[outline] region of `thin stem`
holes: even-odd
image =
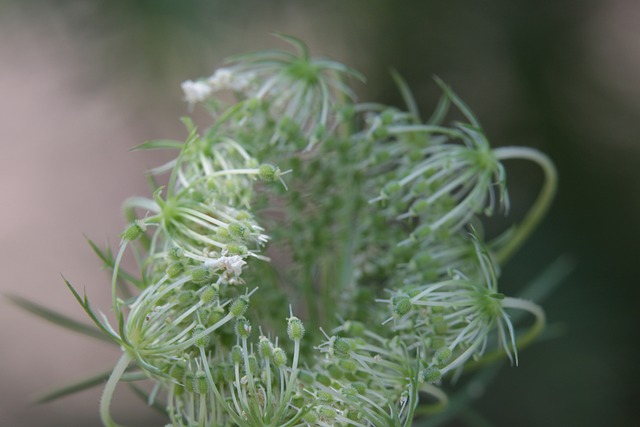
[[[545,181],[538,197],[530,209],[527,215],[521,223],[515,226],[515,230],[504,245],[495,252],[496,261],[500,264],[504,264],[520,247],[529,236],[544,216],[548,210],[556,192],[558,179],[556,168],[548,157],[543,153],[535,149],[524,147],[501,147],[493,150],[494,155],[498,160],[519,159],[529,160],[538,164],[543,170]],[[495,241],[501,241],[500,236]]]
[[[517,347],[520,349],[525,347],[532,343],[540,334],[543,330],[546,323],[546,317],[544,312],[541,307],[534,303],[533,302],[517,298],[507,297],[502,300],[502,308],[511,308],[524,310],[535,316],[535,323],[526,334],[521,337],[517,341]]]
[[[123,255],[129,241],[124,239],[120,246],[119,251],[116,257],[112,272],[112,279],[111,283],[112,291],[112,302],[113,308],[116,313],[119,311],[119,305],[117,299],[117,290],[119,270]]]
[[[100,403],[100,414],[103,424],[107,427],[124,427],[121,425],[116,423],[112,418],[110,414],[110,408],[111,400],[115,391],[116,386],[122,377],[131,360],[131,356],[125,352],[122,355],[115,366],[104,388]]]
[[[546,323],[546,317],[544,311],[536,304],[530,301],[517,298],[507,297],[502,300],[502,308],[511,308],[524,310],[532,314],[535,318],[534,323],[528,331],[516,341],[517,350],[521,350],[530,344],[540,335],[544,328]],[[465,367],[465,371],[473,370],[492,362],[500,359],[505,356],[505,351],[501,349],[484,355],[480,360],[471,362]]]

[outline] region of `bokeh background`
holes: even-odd
[[[633,0],[486,0],[413,1],[189,0],[108,0],[60,1],[0,0],[0,289],[4,293],[18,294],[82,319],[84,315],[65,288],[60,273],[89,294],[97,307],[108,308],[108,277],[86,244],[83,232],[98,242],[116,244],[123,225],[120,204],[129,195],[148,195],[144,172],[163,158],[127,149],[150,138],[185,138],[179,117],[188,113],[179,88],[180,81],[210,74],[226,55],[282,45],[267,33],[277,30],[306,40],[314,53],[333,57],[361,70],[368,78],[367,84],[356,86],[360,99],[402,104],[388,71],[397,68],[414,90],[421,109],[427,116],[439,96],[431,75],[439,75],[473,108],[494,145],[527,145],[549,153],[561,171],[558,198],[540,230],[503,271],[504,292],[515,293],[561,256],[573,260],[573,271],[544,303],[554,334],[521,354],[519,368],[504,367],[486,388],[478,392],[470,410],[446,421],[447,426],[640,426],[640,372],[637,352],[639,335],[640,159],[640,2]],[[0,304],[0,426],[98,426],[98,389],[42,406],[29,403],[38,392],[108,368],[117,359],[118,349],[48,325],[2,300]],[[509,164],[514,219],[519,217],[536,195],[541,179],[535,166]],[[129,426],[158,426],[162,420],[124,389],[117,396],[114,409]]]

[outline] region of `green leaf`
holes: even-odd
[[[122,345],[124,344],[121,338],[116,334],[112,331],[110,326],[105,326],[92,309],[88,300],[86,294],[82,298],[69,282],[63,275],[63,280],[76,299],[78,301],[85,311],[100,330],[118,344]]]
[[[195,134],[196,130],[196,126],[192,119],[190,117],[184,116],[180,118],[180,120],[187,129],[189,133],[189,138],[191,138],[191,136]],[[181,142],[181,149],[183,144]]]
[[[97,246],[92,240],[85,236],[85,238],[93,250],[96,254],[103,262],[105,267],[112,271],[113,271],[115,265],[115,261],[111,250],[108,246],[105,252]],[[136,278],[132,275],[121,268],[118,271],[118,278],[126,281],[132,284],[139,289],[143,288],[143,284],[141,280]]]
[[[35,399],[35,402],[40,404],[48,402],[98,386],[103,385],[108,379],[111,373],[111,369],[92,376],[63,386],[57,387],[51,390],[38,394]],[[148,378],[141,372],[125,373],[121,379],[124,381],[136,381]]]
[[[436,107],[430,118],[428,119],[427,124],[438,125],[442,123],[448,113],[450,105],[450,101],[449,97],[443,94],[440,98]]]
[[[77,332],[90,337],[111,343],[113,343],[113,341],[102,333],[101,330],[90,325],[85,324],[63,314],[21,297],[13,295],[5,295],[10,301],[25,310],[37,316],[57,325],[72,331]]]
[[[183,142],[174,140],[162,139],[157,140],[150,140],[136,146],[130,149],[129,151],[151,150],[160,149],[176,149],[180,150],[183,146]]]
[[[419,123],[420,119],[420,114],[414,97],[408,85],[402,76],[394,69],[391,70],[391,75],[395,83],[399,90],[408,110],[414,118],[414,122]]]
[[[436,82],[451,101],[469,121],[476,129],[481,129],[480,124],[475,116],[467,105],[453,92],[451,88],[438,77],[433,77]]]
[[[287,35],[282,33],[272,33],[272,35],[290,44],[295,47],[299,54],[301,58],[305,60],[309,60],[309,52],[307,46],[300,40],[292,36]]]

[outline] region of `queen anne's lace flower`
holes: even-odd
[[[524,310],[536,316],[534,327],[521,340],[528,343],[541,329],[545,316],[535,304],[503,295],[498,291],[499,263],[517,248],[543,214],[553,193],[555,177],[551,163],[539,152],[513,146],[493,150],[476,119],[448,87],[432,119],[422,124],[407,88],[398,79],[410,112],[375,104],[357,104],[346,79],[360,74],[337,62],[310,56],[304,43],[282,35],[298,52],[272,50],[234,58],[208,78],[181,83],[189,106],[205,101],[215,120],[202,136],[190,120],[185,120],[189,135],[184,143],[164,140],[145,143],[140,148],[178,148],[176,159],[153,170],[154,197],[133,197],[124,204],[129,223],[116,256],[94,248],[112,271],[112,306],[117,328],[70,287],[98,328],[124,351],[106,384],[101,402],[101,418],[107,427],[117,426],[110,414],[111,397],[119,380],[145,378],[154,383],[148,402],[163,403],[172,427],[213,426],[302,426],[409,427],[422,404],[426,413],[446,406],[447,396],[439,387],[440,381],[500,352],[518,364],[518,340],[508,310]],[[483,242],[480,218],[508,208],[504,159],[524,158],[541,163],[550,181],[524,223],[490,243]],[[450,102],[461,111],[468,122],[448,126],[443,123]],[[130,251],[138,265],[137,275],[123,270],[123,259]],[[304,305],[298,318],[290,304]],[[154,176],[169,173],[160,187]],[[219,91],[227,91],[224,97],[213,99]]]

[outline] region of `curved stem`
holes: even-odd
[[[533,302],[517,298],[507,297],[502,300],[502,307],[525,310],[535,316],[535,321],[531,328],[522,336],[517,341],[517,347],[520,349],[524,348],[530,344],[540,335],[544,328],[546,323],[546,317],[544,312],[541,307],[534,303]]]
[[[545,181],[541,190],[537,198],[524,219],[520,224],[516,225],[515,230],[504,245],[495,252],[496,261],[500,264],[504,264],[520,247],[529,236],[547,212],[554,197],[557,187],[557,171],[551,160],[543,153],[535,149],[524,147],[501,147],[493,150],[494,155],[498,160],[519,159],[529,160],[538,164],[542,169],[545,177]],[[499,236],[495,241],[501,241]]]
[[[505,308],[519,309],[524,310],[532,314],[535,318],[534,323],[528,331],[516,341],[516,346],[519,351],[528,346],[540,335],[544,328],[546,323],[546,317],[544,312],[541,307],[530,301],[524,300],[517,298],[507,297],[502,300],[502,307]],[[506,355],[505,351],[501,349],[484,355],[480,360],[469,363],[465,367],[465,371],[474,370],[484,365],[502,358]]]
[[[125,352],[122,355],[115,366],[104,388],[100,403],[100,412],[101,420],[106,427],[124,427],[114,422],[110,414],[110,410],[111,400],[115,391],[116,386],[122,377],[131,360],[131,356]]]

